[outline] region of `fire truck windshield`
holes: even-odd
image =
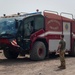
[[[16,20],[11,18],[0,18],[0,35],[3,34],[7,34],[5,33],[10,34],[15,34],[17,29],[16,28],[15,24],[16,26]]]

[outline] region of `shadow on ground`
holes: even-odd
[[[0,59],[0,65],[5,65],[9,66],[13,64],[15,65],[18,64],[32,64],[40,62],[48,61],[49,59],[49,61],[52,60],[50,61],[54,60],[58,60],[59,59],[59,55],[54,55],[56,56],[50,56],[41,61],[33,61],[28,57],[19,58],[19,57],[16,59],[10,59],[12,60],[8,59],[4,58],[6,59]],[[65,58],[72,58],[70,56],[66,55]]]

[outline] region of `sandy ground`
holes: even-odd
[[[65,61],[66,59],[66,68],[67,69],[63,70],[58,69],[58,67],[60,64],[59,57],[57,56],[53,58],[46,58],[45,60],[41,61],[31,61],[29,57],[28,56],[24,57],[19,57],[15,60],[9,60],[4,57],[3,53],[0,53],[0,75],[74,75],[75,73],[75,57],[72,57],[66,56]]]

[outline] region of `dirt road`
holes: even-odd
[[[0,53],[0,75],[74,75],[75,73],[75,57],[70,57],[66,56],[66,62],[67,68],[64,70],[59,70],[58,67],[60,64],[59,57],[58,56],[54,58],[48,58],[43,61],[31,61],[29,57],[19,57],[15,60],[9,60],[4,57],[3,53]]]

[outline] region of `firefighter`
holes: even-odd
[[[64,39],[64,35],[61,35],[60,39],[61,37],[61,40],[59,42],[58,50],[60,58],[61,65],[57,68],[63,69],[66,69],[65,58],[65,51],[66,43]]]

